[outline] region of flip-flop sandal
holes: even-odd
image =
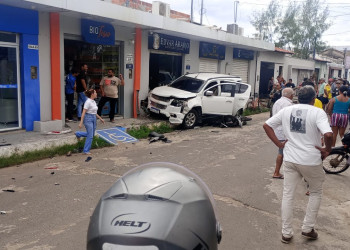
[[[284,176],[282,175],[278,176],[273,176],[274,179],[284,179]]]

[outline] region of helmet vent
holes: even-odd
[[[146,199],[149,200],[160,201],[164,201],[167,199],[158,196],[150,195],[146,195]]]
[[[126,194],[119,194],[117,195],[115,195],[108,198],[110,199],[125,199],[129,196]]]

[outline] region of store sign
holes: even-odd
[[[204,42],[200,42],[199,55],[199,57],[206,58],[222,60],[226,59],[225,58],[225,46],[217,44],[215,44]]]
[[[154,33],[149,35],[148,40],[148,48],[151,49],[164,51],[179,52],[177,53],[189,54],[190,50],[190,40],[188,39],[172,36],[156,33]]]
[[[106,45],[114,45],[115,43],[115,32],[114,28],[111,24],[82,19],[81,22],[81,30],[84,41],[90,43]]]
[[[254,51],[242,49],[234,48],[233,51],[233,58],[239,59],[252,60],[254,59]]]

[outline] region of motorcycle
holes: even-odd
[[[344,136],[341,141],[342,141],[343,146],[333,147],[329,155],[323,160],[323,167],[324,171],[328,174],[336,174],[341,173],[345,171],[349,168],[350,164],[350,132],[349,130]]]

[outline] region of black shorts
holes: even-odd
[[[329,99],[323,96],[318,96],[320,97],[317,97],[322,103],[323,104],[325,105],[326,104],[330,101],[327,100]]]

